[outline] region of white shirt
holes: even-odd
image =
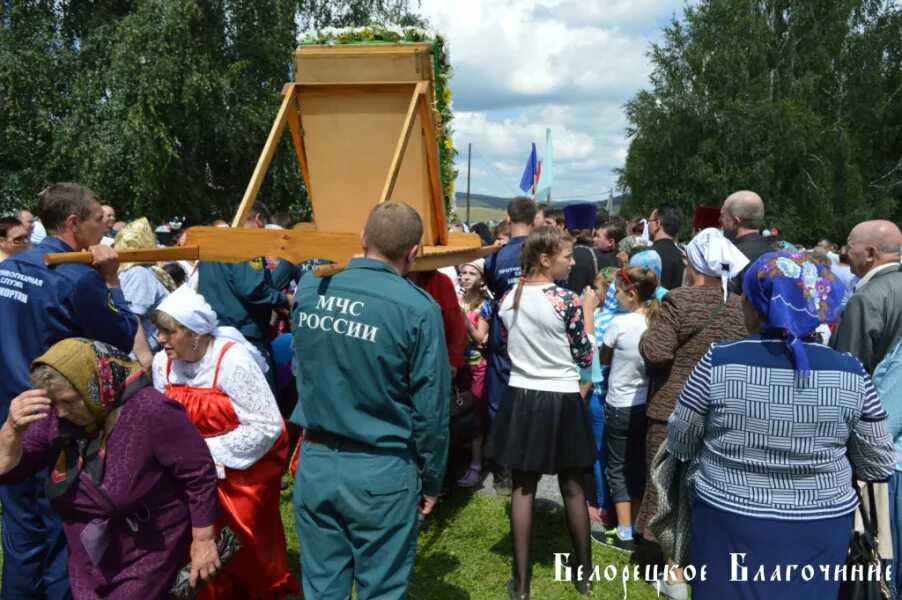
[[[499,312],[503,327],[507,332],[507,348],[511,363],[510,386],[524,389],[568,393],[579,393],[579,374],[576,361],[581,361],[585,367],[591,364],[592,345],[585,333],[581,317],[581,306],[578,295],[550,283],[547,287],[525,285],[517,309],[512,309],[517,286],[504,296]]]
[[[264,375],[251,353],[237,342],[226,352],[220,365],[217,384],[219,389],[228,395],[239,421],[237,428],[225,434],[205,439],[215,463],[234,469],[244,470],[253,465],[265,455],[282,434],[283,423],[280,411]],[[177,360],[173,361],[167,382],[203,388],[212,387],[216,365],[223,347],[229,340],[215,338],[204,357],[195,364]],[[167,386],[166,368],[168,360],[164,351],[160,351],[154,356],[152,372],[155,388],[164,393]],[[221,479],[225,474],[217,466]]]
[[[645,371],[645,362],[639,352],[639,342],[643,332],[647,329],[647,320],[645,315],[640,313],[629,313],[615,316],[607,327],[602,343],[613,350],[613,356],[608,377],[608,389],[606,403],[619,408],[641,405],[647,403],[648,387],[648,378]]]
[[[876,275],[880,272],[891,268],[895,270],[899,268],[899,263],[892,262],[873,268],[859,280],[855,286],[855,292],[859,291]]]

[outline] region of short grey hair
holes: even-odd
[[[40,362],[32,371],[30,378],[32,387],[36,389],[51,390],[51,389],[68,388],[74,389],[68,379],[57,370],[49,365]]]
[[[742,228],[757,230],[761,228],[764,220],[764,207],[762,203],[741,197],[731,199],[726,205],[725,210],[732,218],[739,218]]]

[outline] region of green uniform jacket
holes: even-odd
[[[266,329],[270,321],[272,310],[276,308],[288,308],[289,304],[287,296],[274,286],[272,276],[262,260],[258,258],[248,262],[230,263],[201,262],[199,266],[199,291],[217,314],[219,326],[233,326],[252,342],[263,342]]]
[[[450,370],[440,309],[431,297],[385,263],[378,260],[359,258],[352,260],[343,272],[328,278],[319,278],[310,273],[301,280],[296,294],[292,320],[293,348],[298,364],[297,384],[299,401],[290,421],[306,428],[325,431],[388,450],[412,450],[418,460],[424,494],[435,496],[440,490],[448,454]]]

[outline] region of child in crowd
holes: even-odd
[[[597,541],[626,550],[635,549],[631,530],[643,496],[645,477],[645,412],[649,383],[644,361],[639,352],[640,337],[660,307],[660,302],[654,295],[659,282],[654,270],[645,266],[633,266],[619,270],[616,281],[616,298],[623,313],[614,316],[605,332],[599,358],[601,365],[610,365],[604,411],[605,431],[605,448],[608,462],[605,474],[617,516],[617,527],[606,532],[603,537],[593,536]]]
[[[466,321],[468,337],[464,357],[464,366],[458,371],[457,380],[458,389],[472,391],[477,418],[477,427],[471,443],[472,448],[471,461],[467,470],[457,482],[460,487],[472,487],[479,483],[482,473],[482,454],[484,437],[488,421],[488,413],[483,392],[485,379],[486,361],[482,351],[487,340],[491,315],[491,304],[486,291],[484,281],[483,258],[461,265],[459,274],[460,292],[458,299]]]
[[[614,523],[612,502],[605,482],[604,469],[607,463],[604,445],[604,400],[607,388],[607,376],[608,366],[602,366],[599,361],[599,352],[595,351],[590,368],[581,368],[581,393],[584,398],[589,397],[588,405],[597,455],[594,468],[595,495],[589,498],[589,516],[591,520],[608,525]],[[593,338],[596,349],[601,346],[604,334],[611,319],[618,310],[618,304],[613,294],[608,293],[618,270],[613,267],[606,267],[599,271],[594,281],[595,293],[600,306],[595,310],[594,321],[595,332]]]
[[[557,474],[573,549],[573,572],[583,566],[583,579],[573,578],[577,589],[584,594],[590,591],[591,557],[589,520],[583,485],[583,470],[595,463],[596,455],[588,412],[580,394],[578,367],[590,366],[594,351],[594,332],[593,315],[599,300],[588,285],[582,300],[573,292],[556,285],[554,281],[566,281],[574,261],[572,244],[566,233],[554,227],[543,226],[533,229],[523,244],[520,258],[522,275],[518,283],[502,299],[499,312],[503,336],[512,367],[507,392],[500,405],[486,449],[487,456],[502,466],[512,469],[513,485],[510,517],[515,576],[508,581],[508,595],[516,599],[529,598],[530,550],[534,498],[540,474]]]

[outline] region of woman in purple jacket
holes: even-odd
[[[208,448],[180,405],[157,392],[140,366],[111,345],[73,337],[55,344],[32,364],[32,389],[12,399],[8,418],[0,430],[0,484],[11,483],[51,466],[45,489],[52,508],[60,514],[69,549],[69,576],[74,599],[166,599],[177,571],[190,555],[192,584],[212,576],[220,565],[212,528],[218,512],[215,468]]]

